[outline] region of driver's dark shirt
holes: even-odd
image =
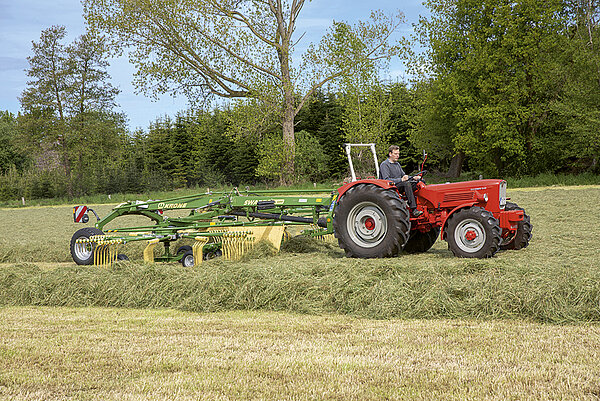
[[[402,168],[398,162],[391,163],[388,157],[380,165],[379,178],[391,181],[397,184],[402,182],[402,178],[405,174]]]

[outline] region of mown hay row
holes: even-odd
[[[540,322],[562,323],[600,321],[600,273],[595,269],[562,266],[547,268],[538,266],[518,267],[499,259],[451,262],[447,258],[435,259],[428,264],[399,265],[397,259],[367,261],[325,256],[321,253],[275,256],[238,262],[212,261],[198,269],[169,265],[120,264],[110,270],[84,266],[61,267],[46,271],[33,264],[13,265],[0,269],[0,305],[100,306],[134,308],[171,308],[201,312],[232,310],[264,310],[319,314],[337,313],[377,319],[404,318],[522,318]]]

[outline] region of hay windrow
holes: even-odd
[[[583,269],[535,269],[524,271],[504,263],[490,262],[474,271],[471,267],[461,271],[446,266],[447,260],[439,260],[429,267],[398,265],[391,260],[366,263],[362,260],[344,259],[333,260],[317,253],[290,256],[275,256],[238,262],[212,261],[197,268],[183,268],[177,265],[123,263],[110,270],[84,266],[62,267],[52,270],[42,270],[34,264],[20,264],[0,269],[0,305],[97,306],[135,308],[170,308],[200,312],[235,310],[265,310],[317,314],[337,313],[378,319],[399,318],[523,318],[535,321],[558,323],[600,321],[600,272]],[[304,263],[305,257],[310,257],[314,263]]]

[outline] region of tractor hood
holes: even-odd
[[[458,206],[467,203],[478,203],[485,204],[494,211],[498,211],[504,208],[506,201],[506,181],[498,179],[487,179],[452,183],[427,185],[420,188],[418,196],[429,202],[433,208]]]

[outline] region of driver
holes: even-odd
[[[418,217],[424,212],[416,209],[416,203],[411,182],[408,181],[410,177],[404,173],[404,172],[398,161],[400,154],[398,145],[393,145],[389,147],[388,154],[388,158],[380,164],[379,178],[394,182],[401,193],[405,193],[407,198],[410,209],[413,216]],[[414,176],[413,179],[417,181],[421,179],[421,176]]]

